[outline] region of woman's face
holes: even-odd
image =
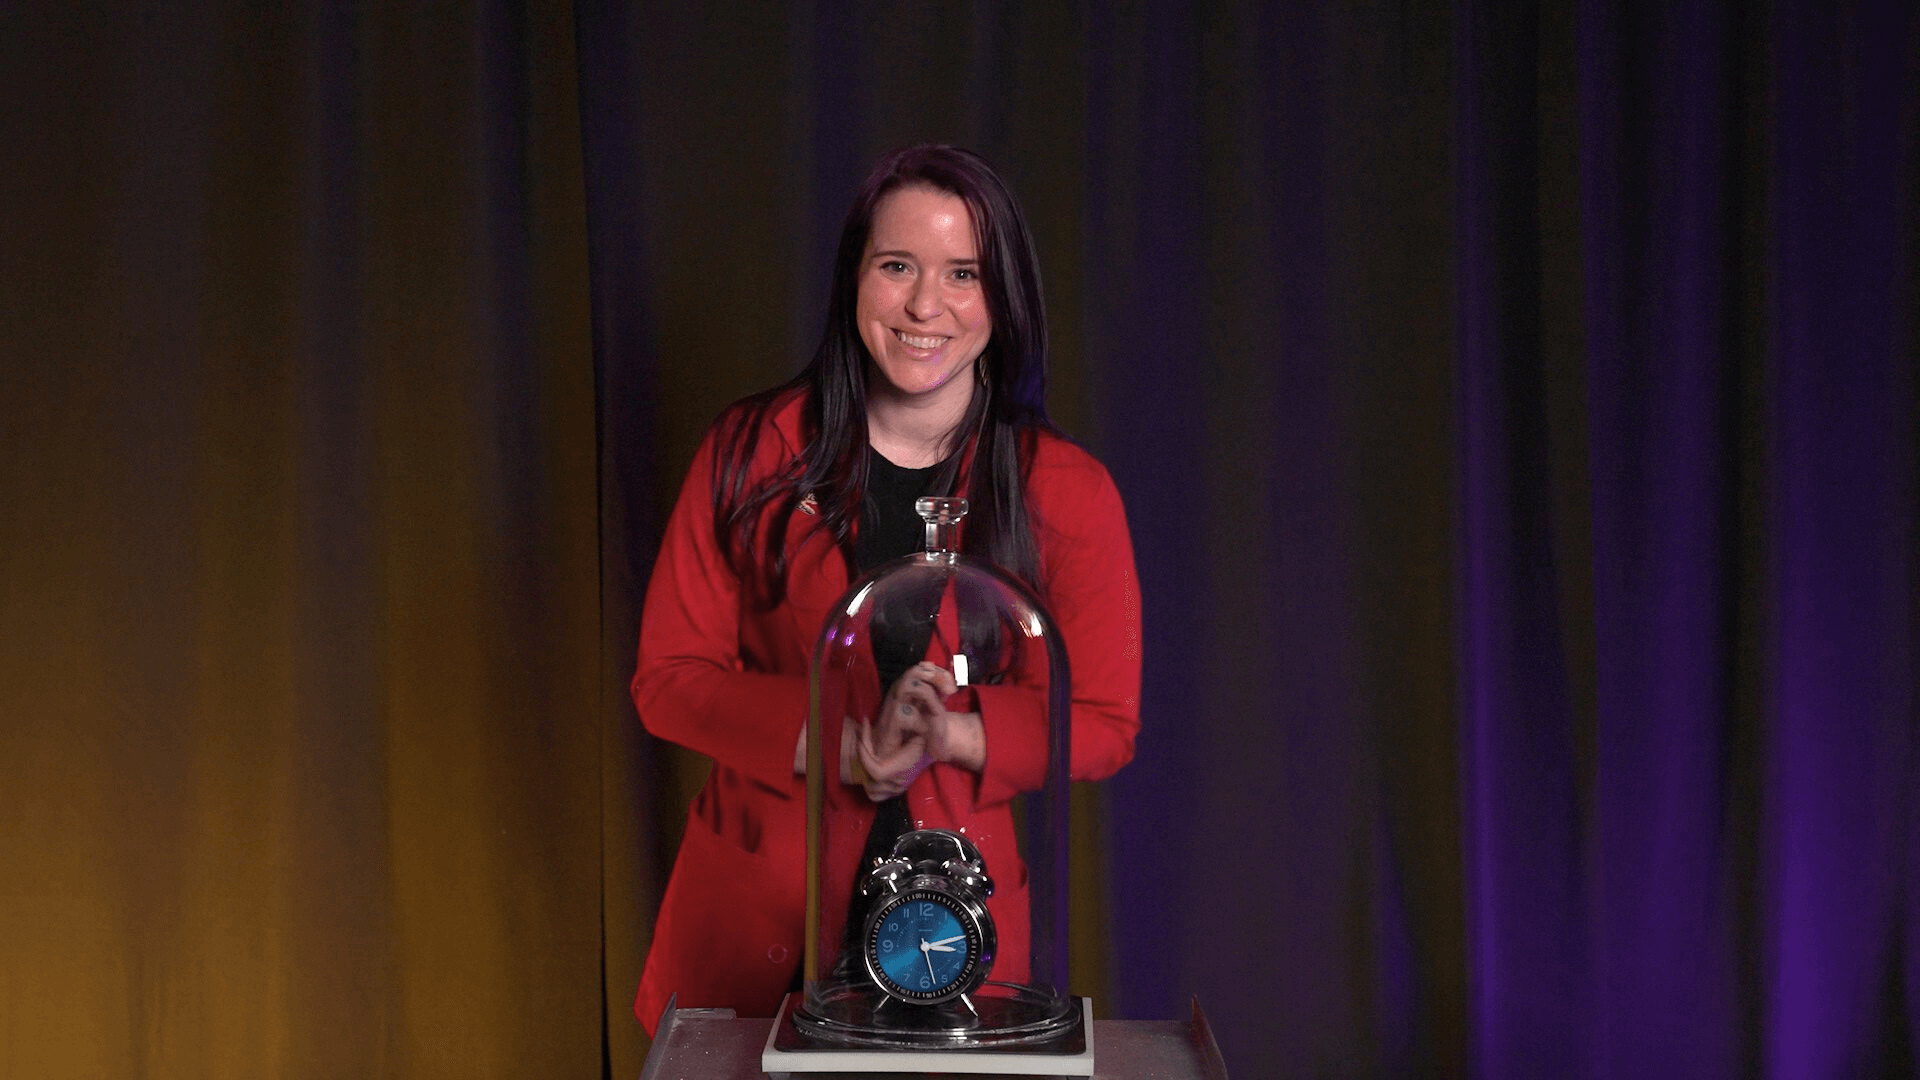
[[[974,388],[973,364],[991,338],[992,322],[980,276],[971,215],[965,202],[953,194],[926,187],[904,187],[887,194],[876,208],[859,277],[856,323],[873,363],[882,377],[868,392],[899,395],[919,404],[948,404],[951,397],[963,408]]]

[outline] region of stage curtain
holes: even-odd
[[[1078,792],[1073,979],[1104,1017],[1178,1018],[1197,993],[1236,1076],[1910,1077],[1920,1030],[1920,430],[1920,18],[1899,0],[1606,2],[808,3],[727,7],[634,3],[56,5],[29,1],[0,15],[0,373],[0,1076],[637,1075],[647,1045],[629,1011],[655,908],[703,762],[640,733],[625,698],[639,603],[661,524],[701,429],[726,402],[794,372],[817,341],[833,244],[850,194],[877,153],[917,140],[969,144],[1003,169],[1033,217],[1053,324],[1054,417],[1110,466],[1127,502],[1141,571],[1147,668],[1138,759],[1111,782]]]
[[[1125,1012],[1163,1016],[1197,988],[1232,1063],[1271,1075],[1543,1077],[1911,1076],[1920,979],[1920,720],[1916,720],[1916,278],[1920,39],[1910,4],[1518,4],[1463,0],[1454,4],[1096,5],[1088,9],[1083,347],[1099,443],[1137,513],[1150,678],[1141,761],[1111,784],[1114,957]]]
[[[0,15],[4,318],[0,316],[0,937],[0,1075],[23,1077],[599,1076],[603,1067],[603,755],[609,752],[600,683],[595,405],[571,9],[562,4],[26,4]]]

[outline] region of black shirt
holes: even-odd
[[[884,562],[921,551],[924,547],[924,522],[915,508],[918,499],[933,493],[931,487],[943,463],[917,469],[908,469],[895,464],[869,446],[867,487],[856,542],[856,563],[859,572],[864,574]]]

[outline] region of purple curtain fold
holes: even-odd
[[[1539,13],[1524,5],[1465,3],[1456,10],[1455,150],[1457,511],[1455,525],[1463,854],[1466,878],[1474,1075],[1490,1077],[1544,1076],[1586,1057],[1593,1042],[1588,929],[1591,898],[1583,886],[1589,859],[1580,740],[1569,682],[1567,644],[1560,631],[1560,595],[1551,510],[1547,401],[1546,320],[1541,289],[1544,244],[1538,213],[1541,156],[1558,148],[1540,144]]]
[[[1582,8],[1580,26],[1581,207],[1593,532],[1595,719],[1591,935],[1597,1028],[1593,1057],[1602,1075],[1751,1076],[1752,932],[1757,724],[1748,680],[1753,669],[1757,518],[1751,491],[1759,459],[1740,450],[1752,434],[1759,368],[1753,328],[1740,321],[1759,286],[1753,235],[1743,228],[1759,196],[1757,175],[1743,168],[1740,144],[1757,106],[1742,81],[1739,27],[1724,7],[1694,3],[1632,14],[1598,4]]]
[[[1089,108],[1086,135],[1090,174],[1084,210],[1089,248],[1081,259],[1090,303],[1086,347],[1095,414],[1115,437],[1107,454],[1116,477],[1124,476],[1142,591],[1142,618],[1152,641],[1173,642],[1191,659],[1143,685],[1142,715],[1193,716],[1208,693],[1206,652],[1211,626],[1205,552],[1190,539],[1199,533],[1207,505],[1207,478],[1194,472],[1193,463],[1208,459],[1202,240],[1191,211],[1203,201],[1199,105],[1190,91],[1200,76],[1198,28],[1174,5],[1160,3],[1126,24],[1097,9],[1089,12]],[[1185,804],[1191,812],[1205,784],[1203,738],[1149,736],[1159,747],[1143,768],[1128,768],[1112,782],[1113,830],[1128,854],[1115,871],[1124,884],[1114,892],[1116,967],[1126,973],[1118,993],[1154,1001],[1179,1000],[1190,950],[1163,946],[1189,938],[1194,905],[1190,882],[1207,872],[1192,861],[1196,814],[1169,815],[1166,808]],[[1141,503],[1156,507],[1151,520],[1141,522]]]
[[[1911,860],[1920,747],[1915,698],[1916,478],[1914,287],[1916,20],[1910,5],[1859,3],[1828,10],[1815,4],[1779,11],[1768,43],[1774,60],[1771,231],[1765,506],[1768,517],[1764,782],[1762,836],[1762,1025],[1767,1069],[1779,1076],[1856,1074],[1876,1067],[1914,1069],[1912,896],[1920,886],[1920,865]]]

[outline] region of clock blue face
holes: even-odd
[[[867,946],[875,968],[901,997],[924,1000],[940,997],[969,975],[977,960],[977,937],[970,936],[966,925],[949,900],[934,893],[915,890],[885,912],[872,929]]]

